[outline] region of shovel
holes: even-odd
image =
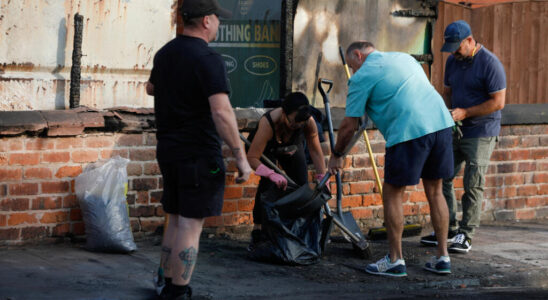
[[[334,222],[338,222],[351,232],[353,233],[354,238],[351,237],[343,230],[346,239],[353,243],[354,249],[359,252],[363,250],[358,247],[356,250],[355,240],[364,241],[366,240],[351,212],[350,211],[342,212],[342,183],[340,173],[336,172],[337,196],[337,213],[334,217]],[[321,78],[318,81],[318,88],[323,98],[327,121],[331,152],[334,152],[335,143],[334,138],[332,121],[328,94],[329,94],[333,86],[333,81]],[[362,122],[362,125],[358,131],[353,137],[349,144],[345,149],[344,154],[348,153],[361,136],[367,122]],[[327,85],[327,91],[324,90],[324,85]]]

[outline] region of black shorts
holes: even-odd
[[[454,174],[452,139],[452,131],[450,127],[442,130],[411,140],[394,145],[386,149],[385,162],[385,182],[393,185],[400,186],[415,185],[419,183],[420,178],[429,179],[444,179],[451,178]]]
[[[161,201],[165,212],[171,214],[177,214],[189,218],[203,218],[211,216],[219,216],[222,212],[225,181],[225,166],[222,157],[200,157],[182,161],[166,162],[158,163],[163,177],[163,195]]]

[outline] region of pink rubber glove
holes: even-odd
[[[315,175],[315,179],[318,183],[323,179],[324,175],[324,174],[317,174]],[[330,178],[329,178],[326,183],[325,185],[326,185],[329,191],[330,191]]]
[[[287,180],[281,175],[277,173],[273,170],[267,167],[263,164],[260,164],[257,168],[255,172],[255,174],[263,177],[266,177],[274,183],[275,183],[277,187],[282,189],[285,190],[287,186]]]

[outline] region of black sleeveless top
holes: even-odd
[[[279,152],[281,148],[282,148],[294,145],[298,147],[302,147],[304,139],[304,131],[302,127],[297,130],[295,130],[290,138],[287,142],[278,142],[276,138],[276,132],[275,125],[270,114],[271,114],[272,110],[270,110],[263,115],[267,120],[272,128],[273,136],[267,143],[264,151],[266,156],[270,158],[270,157],[275,156],[275,153]]]

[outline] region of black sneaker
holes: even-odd
[[[251,231],[251,239],[250,243],[247,248],[248,253],[249,252],[253,252],[256,248],[256,247],[261,241],[262,233],[260,229],[256,229]]]
[[[187,286],[186,290],[182,293],[177,295],[173,294],[172,294],[170,298],[167,299],[180,300],[192,299],[192,290],[190,286]]]
[[[467,253],[470,251],[471,247],[471,239],[467,237],[464,233],[459,233],[455,238],[454,244],[453,242],[448,249],[449,252],[460,253]]]
[[[430,246],[437,246],[438,244],[437,239],[435,235],[435,232],[430,233],[432,234],[422,237],[420,241],[423,245]],[[453,231],[449,231],[448,233],[448,237],[447,242],[450,243],[454,243],[455,241],[455,237],[457,236],[457,232]]]

